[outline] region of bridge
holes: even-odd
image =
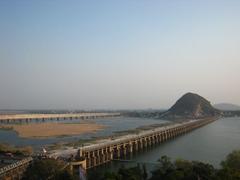
[[[87,146],[82,147],[78,150],[77,155],[79,159],[70,163],[71,169],[75,166],[81,167],[85,169],[89,169],[100,165],[116,159],[122,159],[129,155],[133,153],[152,146],[156,144],[160,144],[166,141],[175,137],[186,133],[195,129],[203,126],[216,120],[216,118],[208,118],[210,119],[195,120],[191,120],[186,122],[176,123],[166,126],[144,131],[140,133],[136,134],[122,136],[118,138],[114,139],[107,139],[103,140],[96,144],[92,144]],[[73,151],[69,153],[73,153]]]
[[[34,120],[38,121],[39,120],[45,121],[43,120],[48,120],[73,119],[90,119],[99,118],[114,117],[122,115],[119,113],[67,113],[65,114],[25,114],[7,115],[0,115],[0,123],[6,123],[25,122],[29,122]]]
[[[22,176],[26,169],[32,161],[33,160],[32,157],[28,157],[28,158],[23,159],[16,162],[8,165],[1,168],[0,169],[0,179],[9,179],[18,180],[22,179]]]

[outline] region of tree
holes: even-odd
[[[147,180],[148,175],[147,171],[146,166],[144,163],[142,167],[143,171],[143,180]]]
[[[73,178],[71,174],[66,170],[63,170],[64,163],[60,161],[52,159],[45,159],[41,160],[36,160],[29,166],[24,174],[23,180],[44,180],[48,179],[53,180],[62,180],[60,179],[72,180]]]
[[[118,173],[120,178],[123,180],[142,180],[143,178],[143,173],[141,169],[139,163],[136,167],[128,168],[128,169],[123,167],[119,169]]]
[[[192,162],[184,160],[176,160],[173,164],[167,156],[162,156],[160,160],[159,159],[160,165],[156,170],[152,172],[152,176],[151,180],[160,180],[158,179],[165,180],[199,180],[209,180],[214,178],[215,174],[215,169],[211,165],[200,162]]]
[[[169,157],[165,156],[163,156],[158,160],[160,164],[156,170],[152,172],[152,176],[151,180],[166,179],[171,177],[167,177],[174,171],[174,166]]]
[[[173,162],[166,156],[162,156],[159,160],[159,164],[153,172],[152,170],[152,176],[149,180],[240,180],[240,151],[234,151],[228,155],[226,159],[221,163],[222,167],[221,169],[216,169],[211,165],[206,163],[195,161],[191,161],[183,160],[179,159]],[[105,173],[103,180],[147,180],[147,170],[144,164],[141,169],[139,164],[135,167],[129,168],[125,168],[124,166],[119,169],[117,173]]]
[[[234,151],[227,156],[226,160],[221,162],[221,166],[224,168],[229,168],[235,171],[240,171],[240,150],[238,151]]]
[[[111,172],[107,172],[103,175],[105,176],[101,179],[104,180],[120,180],[120,177],[115,173]]]
[[[215,170],[213,166],[212,165],[201,162],[192,162],[192,177],[193,179],[197,179],[206,180],[213,179],[215,175]]]
[[[222,169],[220,171],[219,169],[218,176],[221,180],[222,179],[226,178],[234,180],[240,179],[240,151],[234,151],[228,155],[225,160],[221,162]]]

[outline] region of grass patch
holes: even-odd
[[[0,154],[9,153],[11,153],[15,155],[22,155],[27,156],[32,155],[33,151],[32,147],[30,146],[21,147],[9,146],[11,145],[1,143],[0,146]]]
[[[0,130],[4,130],[9,131],[13,130],[13,127],[5,126],[0,126]]]

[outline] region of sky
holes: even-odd
[[[88,0],[84,1],[78,0],[0,0],[0,109],[144,109],[148,108],[163,109],[170,107],[180,96],[187,92],[194,92],[206,98],[213,103],[229,102],[240,105],[240,1],[236,0],[170,0],[123,0],[119,1],[111,0]]]

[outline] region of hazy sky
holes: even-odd
[[[146,0],[122,0],[118,1],[90,0],[83,1],[79,0],[74,1],[68,0],[0,0],[0,108],[33,109],[62,108],[66,109],[107,108],[166,108],[172,105],[178,97],[189,91],[197,93],[209,99],[212,103],[227,102],[240,104],[240,0],[234,0]]]

